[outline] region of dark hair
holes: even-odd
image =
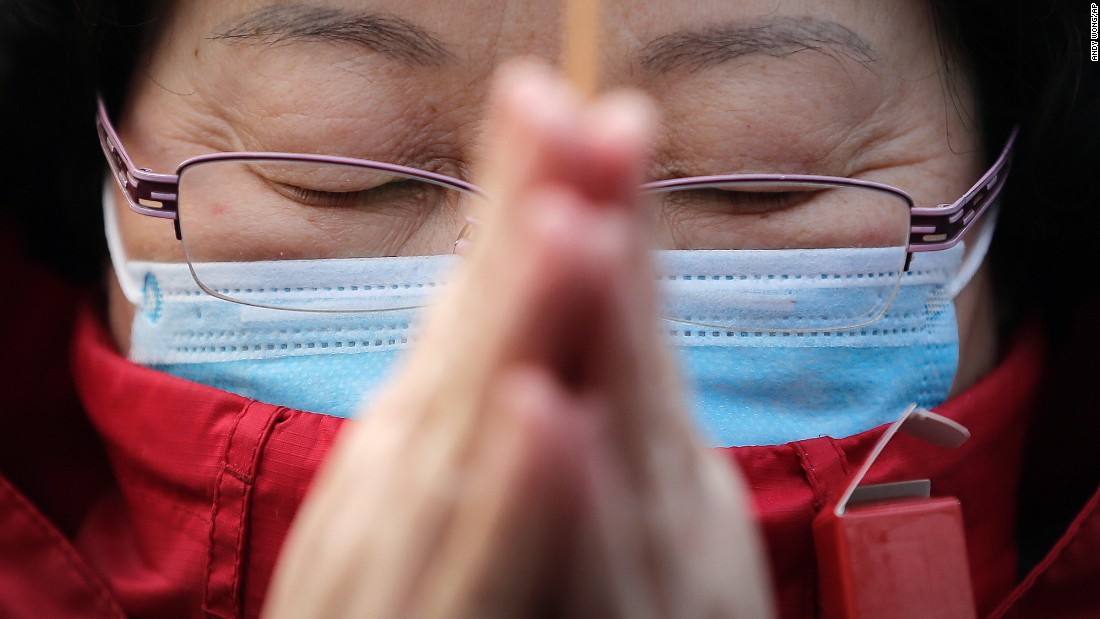
[[[1003,309],[1002,321],[1010,325],[1036,306],[1045,311],[1055,329],[1063,322],[1056,319],[1089,290],[1055,287],[1053,272],[1081,272],[1089,266],[1100,224],[1091,185],[1100,178],[1100,64],[1088,62],[1088,4],[1081,2],[1042,3],[1025,0],[933,0],[942,41],[951,43],[946,79],[949,87],[964,69],[975,78],[987,153],[998,152],[1012,124],[1022,125],[1015,162],[1005,194],[1002,215],[992,251],[996,285]],[[25,2],[0,11],[0,74],[3,96],[0,157],[8,179],[0,195],[5,217],[25,227],[33,254],[73,277],[97,277],[104,254],[99,228],[102,163],[92,124],[94,93],[98,88],[115,111],[121,104],[156,2],[137,0],[37,0],[30,9]]]
[[[151,3],[138,0],[0,0],[0,167],[4,180],[0,189],[0,223],[18,227],[32,258],[77,281],[89,281],[101,277],[106,253],[99,205],[104,166],[94,127],[95,94],[100,88],[117,103],[133,70],[143,25]]]
[[[991,251],[994,275],[1003,325],[1014,325],[1026,311],[1043,310],[1055,340],[1063,339],[1069,321],[1060,319],[1093,291],[1084,286],[1064,287],[1062,274],[1086,272],[1095,258],[1100,219],[1095,205],[1100,174],[1100,63],[1089,61],[1089,3],[1062,1],[933,0],[943,40],[956,42],[958,65],[968,66],[977,91],[987,153],[998,153],[1010,128],[1018,123],[1021,129],[1014,164],[1004,193],[1002,214]]]

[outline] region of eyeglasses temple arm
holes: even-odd
[[[998,159],[973,187],[952,204],[942,204],[936,207],[912,207],[911,215],[909,253],[947,249],[956,245],[991,205],[997,201],[1008,177],[1019,127],[1014,127]]]
[[[139,214],[154,217],[175,220],[178,234],[178,175],[155,173],[147,169],[136,167],[131,160],[108,117],[102,97],[97,97],[97,124],[102,148],[118,186],[126,197],[130,209]]]

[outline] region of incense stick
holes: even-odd
[[[583,97],[590,98],[596,93],[599,75],[598,41],[600,22],[600,0],[565,0],[565,17],[563,43],[563,66],[565,75]]]

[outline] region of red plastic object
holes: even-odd
[[[969,439],[969,431],[955,421],[912,405],[885,431],[857,471],[851,477],[843,494],[815,517],[813,529],[818,562],[821,610],[824,619],[969,619],[976,616],[960,504],[956,498],[929,498],[929,480],[912,480],[862,486],[865,475],[898,431],[940,447],[957,447]]]
[[[820,576],[822,615],[825,619],[884,619],[921,618],[967,619],[975,616],[960,505],[955,498],[904,498],[851,506],[841,515],[830,509],[822,511],[814,521],[814,530]]]

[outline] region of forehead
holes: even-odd
[[[561,55],[563,5],[545,0],[479,0],[443,3],[432,0],[251,0],[233,3],[216,0],[176,0],[162,19],[150,66],[136,110],[139,120],[151,122],[152,114],[174,118],[169,139],[176,139],[173,166],[182,157],[220,150],[277,150],[331,153],[424,166],[439,160],[476,160],[485,95],[493,69],[512,57],[525,56],[556,63]],[[663,118],[655,150],[655,176],[755,171],[844,175],[897,163],[900,152],[911,160],[929,154],[942,139],[946,113],[940,52],[929,4],[924,1],[796,0],[602,0],[599,59],[602,88],[633,87],[651,94]]]
[[[607,79],[646,78],[671,72],[696,71],[732,61],[747,63],[755,58],[819,55],[921,70],[921,61],[931,59],[930,12],[924,2],[905,0],[888,3],[847,0],[824,2],[817,0],[696,0],[688,3],[665,0],[606,0],[602,1],[601,58]],[[443,3],[432,0],[327,0],[222,2],[217,0],[180,0],[173,5],[170,34],[162,43],[175,47],[204,47],[213,44],[288,46],[317,42],[344,48],[347,53],[376,54],[406,66],[448,67],[478,72],[516,55],[535,56],[554,62],[560,55],[562,3],[544,0],[487,0]],[[303,59],[316,55],[316,46],[300,49]]]

